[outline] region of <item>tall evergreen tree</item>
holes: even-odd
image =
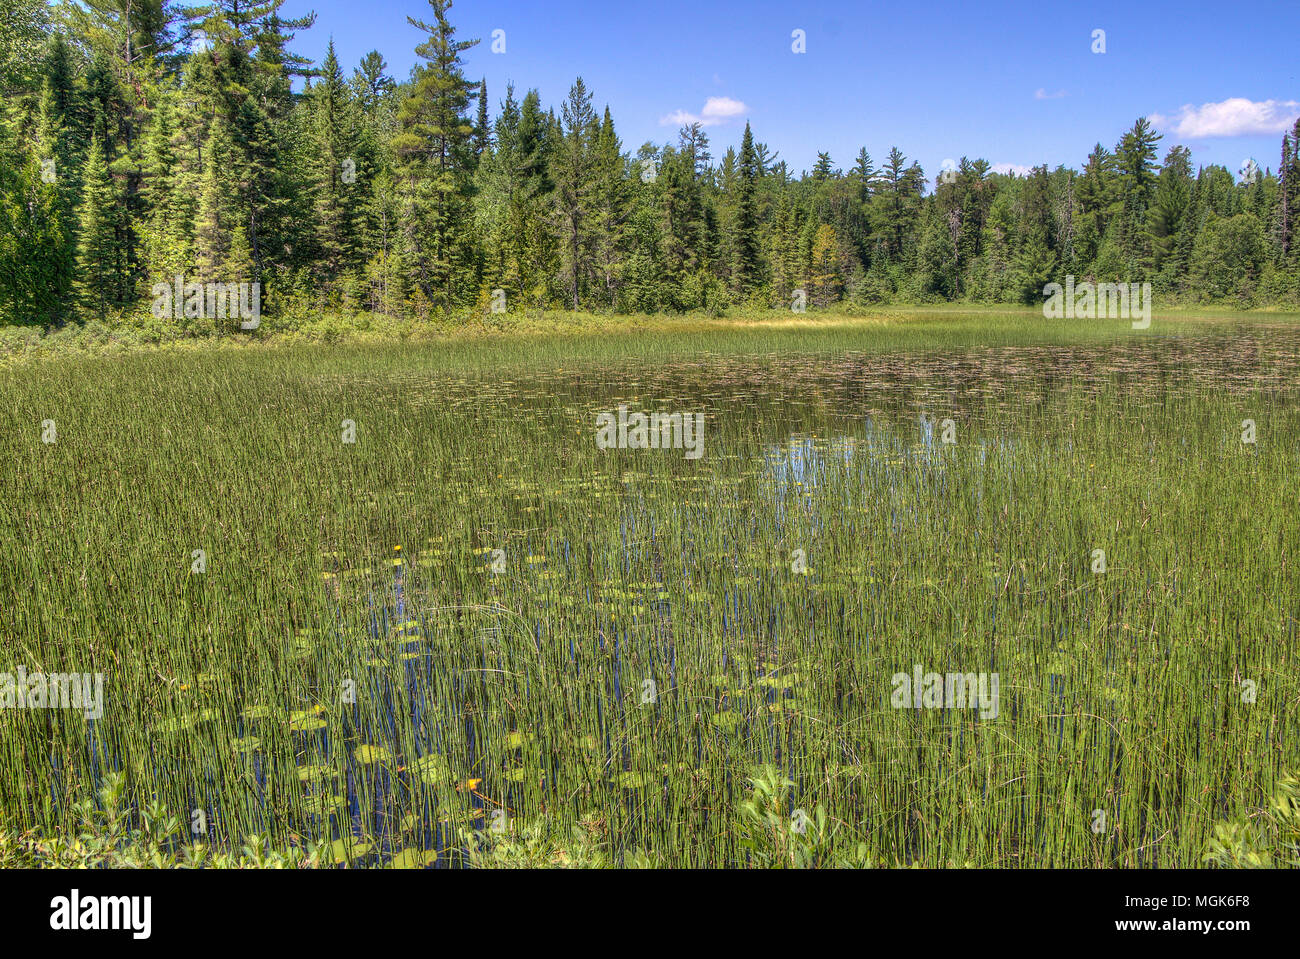
[[[610,109],[606,107],[594,147],[594,156],[593,253],[602,286],[604,304],[613,308],[616,302],[626,248],[626,222],[629,214],[630,186],[627,175],[627,162],[615,131]]]
[[[552,163],[555,186],[555,220],[558,234],[568,299],[574,310],[579,309],[584,288],[592,268],[594,231],[592,222],[596,183],[595,142],[598,132],[590,94],[582,78],[577,77],[562,108],[563,128]]]
[[[75,288],[80,304],[86,312],[104,321],[109,310],[122,302],[125,265],[120,244],[121,220],[118,197],[108,169],[103,146],[99,139],[93,139],[83,173],[82,197],[77,213],[78,231]]]
[[[1148,211],[1152,204],[1159,167],[1155,164],[1156,146],[1161,137],[1154,132],[1145,118],[1139,118],[1134,125],[1121,139],[1116,150],[1117,169],[1123,207],[1122,231],[1119,240],[1122,252],[1133,267],[1150,261],[1150,252],[1142,241],[1147,235],[1143,229]]]
[[[762,274],[757,199],[758,164],[750,124],[746,123],[740,151],[737,182],[736,215],[734,227],[734,261],[732,273],[736,292],[743,298],[749,298],[761,284]]]
[[[350,92],[344,81],[331,38],[319,72],[319,80],[312,88],[308,97],[309,131],[307,139],[312,176],[313,208],[315,223],[313,242],[314,268],[321,280],[327,283],[353,264],[355,239],[354,202],[357,165],[356,146],[356,126]]]
[[[476,88],[464,76],[461,54],[479,41],[457,41],[448,16],[452,0],[428,0],[435,18],[432,24],[408,16],[408,22],[428,35],[414,50],[424,62],[414,69],[412,82],[399,111],[400,131],[394,139],[407,203],[405,221],[408,244],[414,258],[415,280],[424,298],[443,308],[464,303],[477,292],[472,286],[473,244],[467,225],[470,221],[473,165],[472,138],[474,128],[466,115]]]
[[[480,81],[478,96],[478,109],[477,120],[473,135],[473,148],[476,159],[480,159],[490,145],[492,131],[490,125],[488,111],[486,78]]]

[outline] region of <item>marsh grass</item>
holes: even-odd
[[[319,850],[319,862],[413,866],[516,863],[700,866],[767,863],[1020,866],[1187,866],[1199,864],[1218,822],[1264,807],[1284,769],[1297,769],[1297,491],[1300,487],[1299,337],[1282,323],[1223,329],[1192,324],[1169,337],[1013,337],[1013,318],[981,321],[987,346],[948,316],[896,327],[627,334],[612,341],[563,337],[415,346],[277,347],[34,362],[0,373],[0,624],[6,669],[105,673],[105,715],[94,721],[68,710],[0,710],[0,814],[9,827],[75,835],[111,773],[123,773],[120,801],[135,818],[152,806],[180,819],[166,849],[200,840],[220,850]],[[706,414],[706,453],[596,449],[593,416],[619,406]],[[967,709],[892,708],[890,676],[913,669],[1000,675],[998,717]],[[778,824],[797,809],[822,812],[814,843]],[[920,415],[956,423],[954,446],[920,424]],[[750,817],[758,776],[776,799]],[[1256,444],[1239,439],[1245,418],[1259,424]],[[44,419],[56,420],[57,443],[40,442]],[[342,421],[356,422],[357,443],[341,442]],[[206,551],[206,572],[190,572],[195,549]],[[1106,573],[1091,571],[1093,550],[1105,550]]]

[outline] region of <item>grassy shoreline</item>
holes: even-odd
[[[393,346],[442,347],[501,345],[510,354],[512,344],[529,349],[534,343],[566,341],[582,356],[629,352],[637,356],[641,340],[647,353],[669,348],[674,352],[766,353],[781,350],[818,352],[865,348],[874,351],[981,347],[1027,343],[1054,345],[1131,335],[1169,335],[1209,326],[1264,325],[1300,325],[1300,312],[1277,309],[1247,311],[1202,307],[1166,310],[1154,317],[1150,330],[1134,331],[1126,320],[1046,320],[1038,309],[979,305],[942,304],[929,306],[814,311],[798,316],[782,310],[751,311],[723,317],[700,314],[613,315],[543,311],[433,323],[375,315],[333,316],[284,324],[268,319],[256,334],[195,333],[147,322],[73,325],[46,331],[33,327],[0,327],[0,369],[39,360],[204,351],[257,351],[272,348],[310,346],[351,347]]]

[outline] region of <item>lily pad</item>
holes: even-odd
[[[337,794],[321,794],[307,797],[304,801],[304,811],[309,815],[323,818],[343,811],[345,804],[344,798]]]
[[[350,862],[363,858],[369,854],[374,847],[369,843],[349,836],[335,841],[329,845],[330,858],[336,863]]]
[[[365,744],[358,747],[354,752],[354,757],[360,764],[391,763],[391,754],[386,748]]]
[[[442,754],[431,753],[416,760],[411,766],[412,771],[423,783],[430,785],[440,785],[449,782],[452,778],[450,769]]]
[[[399,869],[415,869],[426,868],[434,864],[438,859],[437,850],[422,850],[415,848],[406,848],[395,854],[388,864],[388,868]]]

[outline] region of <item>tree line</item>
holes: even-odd
[[[557,108],[544,106],[537,89],[501,91],[493,108],[485,82],[467,77],[464,54],[479,41],[457,39],[449,0],[431,0],[428,20],[407,18],[425,34],[408,80],[397,82],[376,50],[346,74],[331,45],[318,65],[289,50],[294,37],[316,18],[283,19],[280,0],[223,0],[192,7],[161,0],[92,0],[48,6],[43,0],[0,0],[0,323],[54,324],[148,314],[151,288],[173,280],[262,283],[268,311],[316,310],[426,317],[508,308],[651,312],[902,302],[1041,302],[1043,285],[1070,275],[1104,281],[1152,283],[1158,298],[1257,305],[1300,302],[1297,208],[1300,204],[1300,124],[1282,136],[1278,169],[1195,167],[1186,146],[1158,150],[1161,137],[1141,118],[1109,149],[1098,142],[1080,169],[1036,167],[1023,176],[993,172],[984,159],[962,161],[931,179],[896,147],[877,165],[864,147],[846,170],[822,152],[811,170],[796,172],[746,126],[740,145],[715,158],[704,127],[684,125],[674,143],[627,149],[580,77]]]

